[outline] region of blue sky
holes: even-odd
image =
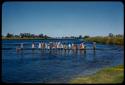
[[[2,6],[2,35],[6,35],[9,31],[9,33],[17,34],[25,32],[37,34],[43,33],[53,37],[72,36],[80,36],[78,35],[86,36],[84,35],[97,36],[101,35],[104,36],[110,34],[108,33],[119,34],[123,34],[124,30],[124,7],[123,3],[119,2],[111,2],[107,1],[109,2],[5,2]]]

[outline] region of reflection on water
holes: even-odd
[[[80,61],[79,61],[80,63],[83,59],[84,61],[84,62],[89,60],[87,57],[87,51],[85,50],[43,50],[39,49],[39,50],[32,49],[29,53],[26,53],[25,50],[16,51],[16,56],[20,58],[20,62],[21,60],[23,64],[23,59],[25,61],[26,56],[27,58],[26,54],[30,55],[31,53],[31,59],[34,60],[32,59],[37,59],[38,57],[38,60],[40,56],[41,58],[40,57],[41,61],[43,59],[51,59],[51,58],[55,59],[53,58],[58,59],[63,59],[64,58],[68,60],[69,58],[74,61],[76,62],[78,60],[82,60]],[[91,53],[92,56],[90,57],[92,58],[91,61],[96,62],[96,50],[93,50]]]

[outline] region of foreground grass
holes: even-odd
[[[70,83],[75,84],[101,84],[112,83],[113,84],[118,83],[122,83],[124,79],[124,66],[123,65],[119,65],[119,66],[108,68],[103,69],[100,71],[92,75],[83,77],[79,77],[71,80]]]

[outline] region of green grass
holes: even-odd
[[[109,83],[113,84],[118,83],[122,83],[124,79],[124,66],[123,65],[119,65],[119,66],[109,68],[105,68],[92,75],[87,76],[83,77],[78,77],[71,80],[70,81],[71,84],[104,84]]]
[[[98,36],[96,37],[91,37],[83,39],[86,41],[93,42],[95,42],[105,44],[111,44],[120,45],[124,45],[124,38],[122,37],[104,37]]]

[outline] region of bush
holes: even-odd
[[[110,44],[123,45],[124,44],[124,40],[123,37],[106,37],[96,36],[98,37],[93,37],[85,38],[85,41],[91,42],[95,42],[105,44]]]

